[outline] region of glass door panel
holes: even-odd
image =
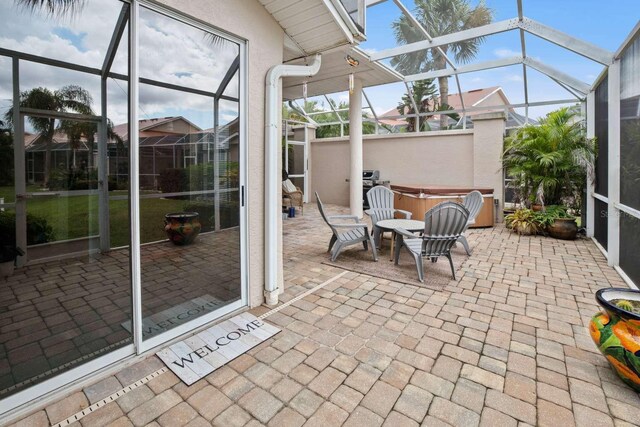
[[[0,322],[3,326],[0,350],[5,361],[0,378],[0,398],[19,391],[132,343],[131,314],[131,285],[129,271],[129,253],[127,249],[111,249],[108,219],[113,208],[109,206],[109,188],[101,184],[100,175],[106,170],[107,159],[98,146],[111,143],[103,139],[100,131],[101,121],[98,116],[92,121],[77,121],[61,118],[55,110],[36,117],[22,116],[25,142],[15,154],[22,157],[22,163],[13,177],[20,192],[13,198],[15,210],[0,212],[1,217],[14,215],[7,225],[12,229],[1,231],[3,243],[9,241],[24,252],[12,274],[0,277],[3,294]],[[127,245],[129,240],[126,232],[120,244]],[[118,207],[127,215],[128,206]],[[126,198],[129,193],[125,190],[120,193]]]
[[[240,302],[242,294],[240,243],[240,161],[239,106],[237,97],[226,95],[225,89],[235,84],[233,78],[238,72],[239,44],[174,19],[156,11],[140,7],[140,45],[139,154],[142,302],[142,338],[147,340],[197,319],[212,318]]]

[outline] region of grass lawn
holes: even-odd
[[[80,238],[99,234],[98,223],[98,196],[49,197],[42,196],[27,200],[27,212],[42,217],[53,227],[56,241]],[[184,206],[187,201],[170,199],[140,199],[141,213],[141,243],[165,239],[164,226],[164,215],[171,212],[182,211]],[[130,229],[127,200],[110,200],[110,219],[111,247],[128,246]],[[14,197],[13,187],[0,187],[0,197],[5,197],[5,202],[12,202]],[[27,189],[36,193],[37,188]]]

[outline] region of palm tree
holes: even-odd
[[[428,79],[414,82],[411,94],[405,93],[397,107],[397,110],[400,115],[411,115],[416,113],[414,105],[418,106],[418,113],[425,113],[433,110],[437,95],[437,91],[435,87],[433,79]],[[416,117],[406,117],[407,125],[407,132],[413,132],[416,128]],[[429,126],[427,121],[428,116],[418,120],[420,130],[429,130]]]
[[[563,108],[550,113],[540,121],[539,125],[526,125],[520,128],[512,135],[505,139],[505,150],[503,154],[503,164],[507,173],[514,178],[525,202],[530,203],[537,201],[544,205],[568,204],[575,208],[580,209],[582,192],[585,187],[587,178],[593,180],[596,148],[594,139],[586,138],[585,128],[574,108]]]
[[[25,91],[20,94],[20,106],[24,108],[30,108],[58,112],[72,112],[81,114],[94,115],[91,106],[93,101],[90,93],[85,89],[76,85],[69,85],[54,91],[46,88],[40,87]],[[56,120],[52,118],[31,117],[28,117],[29,122],[35,131],[41,134],[45,142],[46,146],[44,172],[45,179],[44,186],[48,187],[51,171],[51,153],[54,133],[58,129],[68,129],[71,125],[66,121],[62,120],[56,128]],[[13,108],[10,108],[5,115],[5,119],[9,124],[13,124]]]
[[[415,0],[416,7],[415,14],[417,19],[433,38],[489,24],[493,19],[493,11],[485,5],[484,0],[481,0],[475,8],[470,7],[469,0]],[[430,70],[440,70],[446,68],[446,58],[435,49],[410,53],[393,58],[390,63],[404,74],[413,74]],[[451,51],[457,63],[467,63],[474,59],[484,38],[478,38],[441,46],[444,55]],[[413,43],[424,39],[422,33],[414,28],[404,15],[392,24],[396,39],[400,43]],[[444,110],[448,109],[448,77],[438,77],[438,83],[441,101],[440,108]],[[447,127],[447,116],[441,115],[441,129]]]

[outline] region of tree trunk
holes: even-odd
[[[438,78],[439,91],[440,95],[440,106],[448,105],[448,97],[449,93],[448,80],[448,76]],[[446,62],[445,58],[441,54],[436,54],[434,60],[435,70],[441,70],[446,68]],[[441,130],[446,128],[448,124],[448,116],[441,114],[440,117],[440,128]],[[443,47],[443,51],[446,53]]]

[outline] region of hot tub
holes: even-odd
[[[471,227],[490,227],[494,226],[494,200],[493,189],[489,188],[471,188],[444,186],[402,185],[391,185],[391,188],[394,192],[394,208],[412,212],[412,219],[422,220],[426,212],[433,207],[438,204],[445,201],[452,201],[461,203],[464,196],[470,192],[476,190],[481,192],[484,198],[484,202],[475,222]]]

